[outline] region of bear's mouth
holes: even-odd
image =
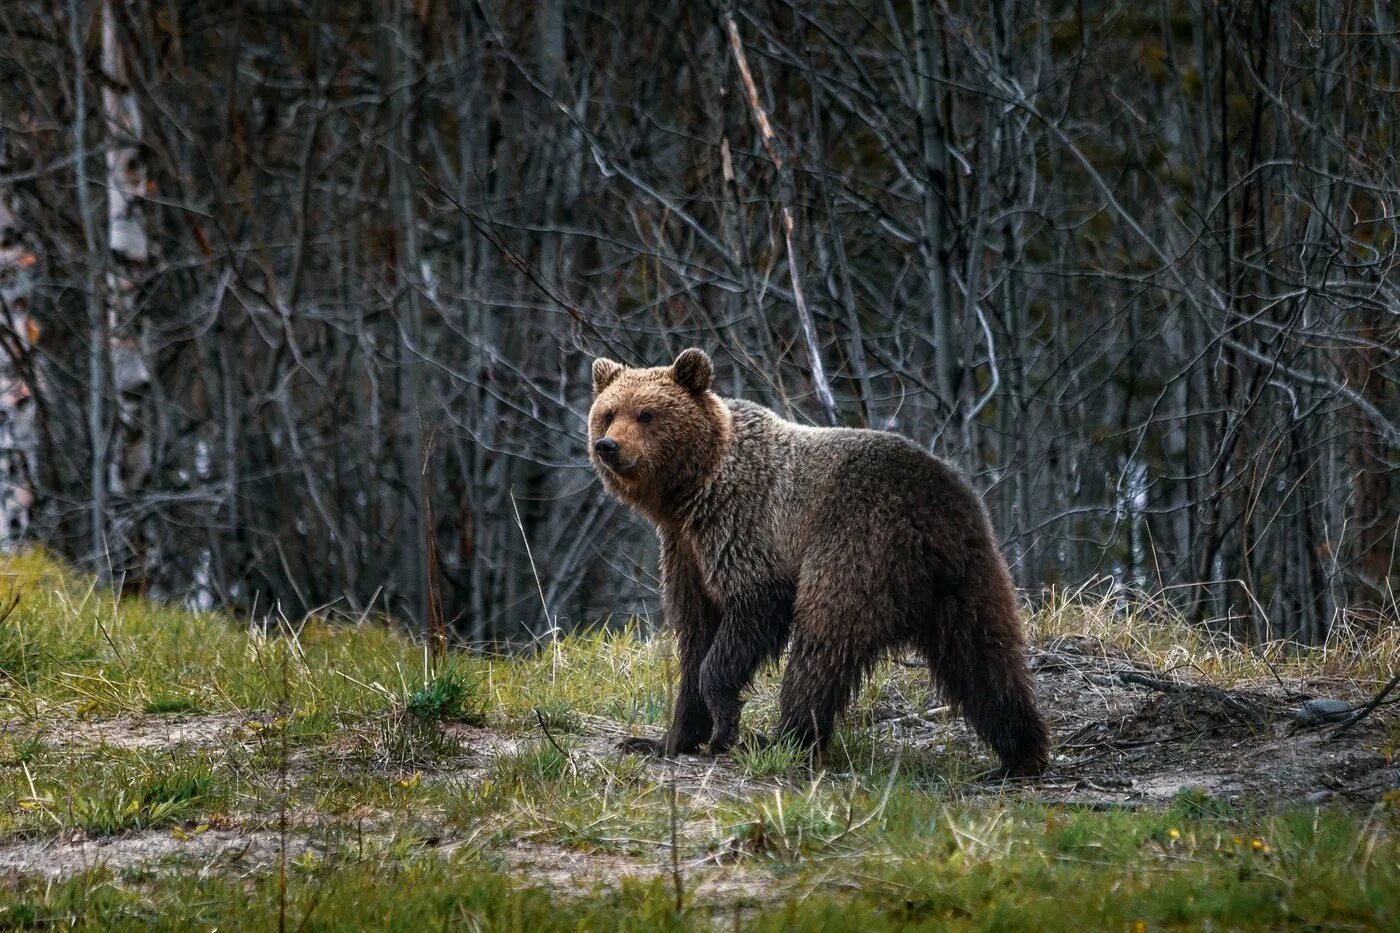
[[[614,477],[627,480],[634,479],[638,472],[637,463],[619,460],[610,461],[600,456],[594,459],[598,466]]]

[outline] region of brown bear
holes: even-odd
[[[980,499],[956,471],[900,435],[872,430],[808,427],[788,422],[759,405],[714,394],[712,361],[699,349],[686,349],[669,367],[632,368],[601,358],[592,365],[594,399],[589,418],[590,457],[607,490],[652,520],[661,539],[664,616],[678,637],[680,677],[671,726],[663,742],[634,737],[623,744],[630,751],[671,754],[695,752],[706,740],[711,754],[726,750],[736,741],[744,693],[759,667],[792,645],[781,682],[779,736],[822,751],[837,717],[876,662],[892,651],[912,647],[922,653],[944,695],[1000,757],[1004,774],[1037,774],[1049,764],[1049,737],[1035,700],[1015,591]]]

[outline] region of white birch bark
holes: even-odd
[[[0,193],[0,312],[0,329],[4,330],[5,353],[0,354],[0,549],[12,550],[22,538],[28,526],[34,499],[32,479],[37,438],[34,424],[32,390],[26,378],[27,364],[38,331],[28,314],[37,257],[26,243],[11,189]],[[3,142],[0,138],[0,175],[8,168]]]
[[[109,141],[105,154],[106,240],[108,251],[104,290],[111,396],[107,401],[113,421],[114,434],[107,474],[107,492],[113,499],[127,496],[144,486],[152,465],[141,427],[138,397],[151,380],[136,325],[137,272],[152,256],[143,207],[148,182],[136,147],[142,136],[141,114],[134,96],[124,89],[129,87],[124,51],[118,32],[118,4],[111,0],[103,0],[101,11],[101,68],[103,77],[101,95],[104,134]],[[112,527],[108,550],[114,541],[133,541],[134,529]]]

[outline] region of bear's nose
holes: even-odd
[[[605,458],[610,459],[617,455],[619,450],[619,446],[616,441],[609,437],[605,436],[597,440],[594,445],[594,448],[597,453]]]

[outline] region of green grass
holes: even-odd
[[[149,698],[144,704],[143,711],[149,714],[159,715],[163,714],[198,713],[203,712],[202,703],[197,697],[187,695],[159,694]]]
[[[184,766],[144,775],[110,774],[107,782],[94,793],[70,796],[69,823],[94,835],[109,835],[127,830],[172,824],[188,818],[212,799],[216,782],[212,770],[204,766]]]
[[[334,860],[311,868],[295,867],[289,876],[285,901],[280,897],[276,875],[264,874],[245,879],[213,876],[171,876],[158,885],[127,883],[98,870],[56,886],[22,885],[7,894],[8,903],[0,908],[0,926],[18,929],[64,927],[123,930],[212,928],[276,929],[280,913],[285,915],[288,929],[479,929],[497,931],[569,930],[605,927],[622,931],[681,930],[690,926],[672,910],[674,900],[660,884],[627,885],[615,893],[576,899],[551,898],[541,891],[523,888],[481,863],[421,856],[407,859]]]
[[[477,692],[475,675],[454,662],[429,676],[425,685],[411,694],[406,703],[407,710],[414,718],[427,721],[450,719],[478,723],[482,718],[476,699]]]
[[[1080,813],[1027,808],[959,812],[913,799],[892,802],[886,816],[907,827],[876,852],[850,852],[835,869],[828,860],[806,870],[785,862],[773,890],[755,892],[740,918],[744,930],[893,929],[1112,929],[1220,926],[1235,928],[1385,926],[1400,909],[1393,847],[1378,842],[1378,826],[1359,838],[1354,820],[1339,814],[1300,813],[1262,818],[1254,824],[1260,835],[1238,834],[1234,824],[1199,820],[1185,813]],[[13,927],[144,928],[271,928],[284,908],[291,926],[315,929],[472,927],[491,930],[684,929],[715,921],[729,928],[736,907],[689,898],[677,914],[675,890],[668,875],[554,896],[496,871],[478,851],[442,858],[417,841],[358,853],[348,837],[326,854],[291,860],[284,907],[275,872],[175,872],[153,885],[145,874],[118,875],[96,870],[57,885],[36,881],[10,882],[0,897],[0,924]],[[754,860],[797,855],[801,825],[829,834],[831,814],[788,815],[741,840]]]
[[[608,753],[601,736],[661,727],[673,674],[669,644],[630,627],[571,636],[524,655],[489,657],[455,652],[434,671],[419,643],[377,620],[320,619],[273,627],[136,600],[122,600],[33,553],[0,559],[0,599],[13,587],[22,601],[0,627],[0,847],[88,838],[116,848],[129,839],[167,839],[166,860],[113,869],[95,868],[58,881],[0,870],[0,928],[270,928],[282,918],[295,929],[693,929],[1118,929],[1180,927],[1393,926],[1400,915],[1400,797],[1364,810],[1262,809],[1188,791],[1164,809],[1098,812],[969,791],[984,763],[963,747],[903,749],[869,727],[873,707],[897,692],[903,705],[924,710],[936,702],[919,679],[882,671],[815,773],[803,752],[784,745],[743,745],[724,771],[688,770]],[[1044,635],[1118,643],[1165,667],[1184,658],[1243,683],[1272,665],[1289,676],[1344,677],[1370,684],[1384,664],[1349,643],[1267,660],[1205,643],[1172,619],[1147,613],[1112,624],[1090,603],[1057,598],[1034,621]],[[194,849],[205,828],[276,838],[285,823],[289,838],[311,846],[289,854],[283,898],[280,863]],[[158,725],[168,719],[185,725],[205,719],[219,727],[192,744],[122,743],[120,729],[85,735],[98,724]],[[746,726],[773,722],[772,678],[765,676]],[[482,728],[498,737],[500,747],[482,746]],[[682,879],[679,911],[673,864]]]
[[[810,763],[810,757],[805,750],[790,742],[752,742],[739,744],[734,750],[733,754],[736,764],[747,774],[758,777],[783,775],[797,771]]]
[[[95,837],[129,830],[171,825],[201,816],[225,806],[241,783],[238,773],[216,757],[203,752],[168,753],[96,747],[65,751],[55,746],[26,740],[21,746],[22,753],[0,763],[0,789],[15,805],[0,812],[0,833],[32,835],[50,831],[82,831]]]

